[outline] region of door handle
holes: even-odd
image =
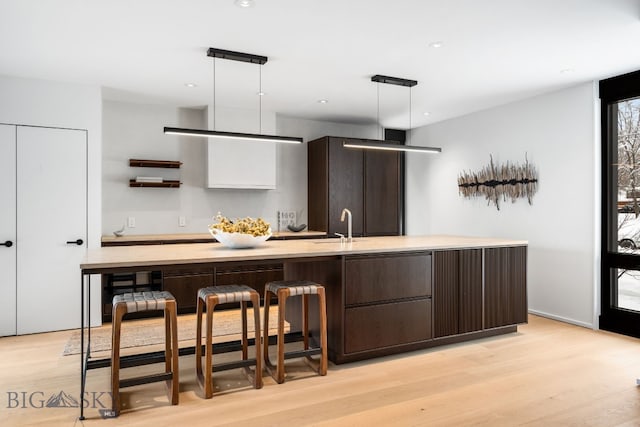
[[[1,245],[8,247],[6,248],[13,246],[13,242],[9,240],[5,241],[5,242],[0,244]]]
[[[79,246],[83,245],[83,243],[84,243],[82,239],[78,239],[74,241],[68,241],[65,243],[70,244],[75,244]]]

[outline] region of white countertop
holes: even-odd
[[[406,236],[362,237],[354,238],[354,243],[342,245],[338,239],[269,240],[259,247],[250,249],[229,249],[217,243],[193,243],[183,244],[105,247],[88,249],[80,266],[82,270],[93,270],[116,268],[221,262],[303,258],[310,257],[382,253],[406,252],[427,250],[517,246],[527,245],[528,241],[487,238],[441,235],[431,236]]]

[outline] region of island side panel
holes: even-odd
[[[300,260],[284,262],[284,280],[311,280],[325,287],[327,314],[327,331],[329,358],[335,362],[337,357],[343,353],[343,315],[344,311],[343,280],[343,268],[344,262],[343,257],[336,257],[328,259]],[[290,325],[291,332],[301,331],[301,297],[289,297],[286,304],[286,318]],[[317,301],[317,297],[313,296],[309,299],[309,324],[312,344],[317,345],[318,342],[313,338],[319,338],[319,321]]]
[[[485,248],[485,329],[493,328],[508,325],[513,325],[527,322],[527,299],[526,282],[527,260],[527,246],[518,246],[516,247]]]

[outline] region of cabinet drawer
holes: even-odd
[[[214,282],[214,278],[212,274],[200,274],[200,275],[165,277],[163,281],[163,289],[170,292],[176,299],[178,310],[181,313],[194,311],[197,304],[197,293],[199,289],[204,287],[213,286]]]
[[[432,338],[431,313],[431,299],[426,299],[361,307],[350,308],[345,310],[345,353],[351,353],[428,340]]]
[[[431,253],[425,253],[412,255],[400,256],[388,255],[377,257],[350,258],[346,260],[346,267],[345,296],[347,305],[362,304],[408,298],[431,296]]]
[[[283,268],[272,268],[270,269],[262,269],[250,271],[230,271],[216,272],[216,285],[225,285],[236,284],[249,286],[254,289],[262,296],[264,292],[265,283],[272,281],[283,280]]]

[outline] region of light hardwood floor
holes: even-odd
[[[203,400],[195,381],[193,356],[180,357],[181,392],[179,406],[169,406],[161,383],[124,389],[123,400],[128,406],[118,419],[102,420],[96,408],[86,409],[87,421],[77,421],[78,408],[33,408],[29,401],[30,395],[34,405],[61,391],[77,397],[79,393],[79,356],[60,356],[71,331],[0,339],[0,425],[85,426],[209,426],[220,425],[243,426],[297,426],[310,425],[333,426],[518,426],[640,426],[640,391],[636,385],[636,377],[640,377],[640,340],[614,334],[590,330],[531,315],[528,324],[520,326],[518,333],[363,362],[330,367],[327,377],[316,377],[299,364],[289,370],[290,378],[280,386],[266,376],[262,390],[252,390],[239,372],[229,371],[213,375],[220,390],[211,400]],[[90,370],[87,386],[89,392],[108,391],[109,369]],[[100,401],[108,406],[110,399],[103,396]]]

